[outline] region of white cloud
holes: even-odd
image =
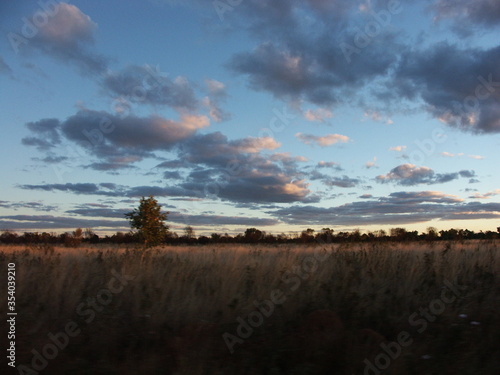
[[[486,157],[479,155],[468,155],[468,157],[473,159],[480,160],[484,159]]]
[[[456,153],[456,154],[448,152],[444,151],[446,152],[442,152],[439,154],[445,157],[455,157],[462,156],[465,154],[463,153]]]

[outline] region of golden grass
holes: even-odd
[[[383,374],[494,374],[499,367],[500,299],[500,254],[497,241],[467,241],[426,243],[340,244],[306,247],[296,246],[233,245],[160,247],[143,254],[132,248],[107,246],[47,249],[22,246],[0,247],[1,270],[6,270],[9,262],[16,263],[17,277],[16,301],[18,314],[17,341],[17,363],[30,364],[33,349],[40,351],[48,341],[47,334],[61,331],[69,320],[77,322],[82,330],[42,373],[53,374],[163,374],[167,373],[186,374],[282,374],[363,373],[363,360],[380,352],[378,344],[366,347],[372,336],[394,341],[401,330],[409,331],[414,340]],[[238,316],[244,319],[256,308],[255,301],[269,300],[273,290],[281,290],[287,298],[242,344],[236,344],[232,356],[221,337],[224,332],[236,334]],[[407,319],[441,295],[446,281],[465,286],[459,297],[431,322],[423,333],[418,333]],[[94,320],[87,324],[76,308],[105,289],[113,277],[112,270],[135,277],[100,311],[96,311]],[[343,328],[325,336],[314,338],[327,328],[315,327],[310,314],[319,310],[328,310],[325,320],[337,316]],[[7,306],[6,295],[0,295],[1,314]],[[6,332],[6,322],[1,322],[2,332]],[[422,359],[422,355],[431,355],[431,360]],[[480,325],[471,325],[469,321],[478,321]]]

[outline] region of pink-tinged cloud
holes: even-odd
[[[488,199],[494,196],[499,195],[500,195],[500,189],[495,189],[495,190],[482,194],[478,193],[472,194],[474,195],[469,196],[469,198],[476,199]]]
[[[389,150],[390,151],[402,152],[403,151],[408,147],[404,145],[397,145],[399,146],[390,147]]]
[[[324,122],[325,120],[333,117],[333,113],[330,110],[322,108],[311,110],[311,109],[304,111],[304,116],[308,121],[315,122]]]
[[[316,145],[321,147],[325,147],[330,146],[337,143],[345,143],[350,140],[348,136],[337,134],[330,134],[323,136],[316,136],[309,134],[297,133],[295,136],[302,142],[308,145]]]

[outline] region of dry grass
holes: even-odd
[[[69,320],[77,322],[82,331],[41,373],[54,374],[234,374],[362,374],[364,357],[372,359],[381,351],[379,342],[395,341],[402,330],[408,331],[414,340],[383,374],[496,374],[500,364],[500,316],[500,255],[497,242],[468,241],[464,243],[408,243],[332,245],[320,247],[280,246],[220,246],[164,247],[142,254],[132,248],[94,247],[73,249],[33,247],[0,247],[1,270],[6,270],[9,261],[17,264],[17,363],[31,363],[32,349],[41,350],[48,341],[47,334],[61,331]],[[286,294],[286,301],[274,310],[243,344],[236,344],[232,356],[221,337],[224,332],[236,333],[238,316],[246,320],[249,313],[256,310],[255,301],[268,300],[276,288]],[[409,317],[440,296],[447,281],[467,287],[420,334],[409,322]],[[77,307],[99,293],[113,277],[112,270],[135,277],[88,323],[77,313]],[[0,297],[0,313],[5,314],[6,295]],[[7,328],[4,320],[0,325],[5,333]],[[314,255],[323,260],[312,263]],[[422,359],[422,355],[431,355],[429,360]],[[470,325],[475,320],[481,325]]]

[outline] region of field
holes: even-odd
[[[402,374],[497,374],[500,366],[500,254],[498,241],[441,242],[350,244],[332,244],[321,246],[181,246],[156,248],[145,253],[133,248],[106,247],[56,248],[41,245],[0,247],[0,262],[5,281],[9,263],[14,263],[16,272],[16,366],[25,365],[12,373],[37,374]],[[0,294],[0,313],[6,317],[7,295]],[[0,324],[5,349],[8,326],[5,318]]]

